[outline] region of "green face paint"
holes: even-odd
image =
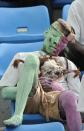
[[[60,27],[58,21],[57,21],[53,23],[50,27],[46,33],[45,31],[44,37],[45,35],[44,45],[42,50],[51,55],[52,55],[55,50],[55,54],[56,53],[56,49],[57,49],[57,54],[56,54],[57,56],[63,47],[63,42],[60,41],[63,40],[64,36],[65,37],[63,33],[61,32]],[[59,46],[59,49],[56,48],[58,48]]]

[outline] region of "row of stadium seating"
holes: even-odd
[[[48,9],[49,14],[50,18],[50,22],[51,24],[54,20],[55,19],[58,17],[60,17],[59,14],[60,16],[59,12],[54,19],[54,9],[55,11],[58,7],[58,11],[59,9],[60,11],[65,4],[69,4],[74,0],[41,0],[37,1],[31,0],[17,0],[19,1],[15,0],[10,1],[12,0],[0,0],[0,7],[28,7],[40,5],[45,5]]]
[[[65,4],[70,4],[73,0],[51,0],[53,7],[56,7],[57,6],[57,7],[61,7],[64,6]],[[0,7],[3,7],[4,6],[4,7],[8,7],[9,6],[9,7],[12,6],[13,7],[13,6],[16,6],[14,5],[15,2],[14,2],[14,0],[12,1],[10,0],[8,1],[8,0],[3,0],[4,1],[0,0]],[[23,4],[23,7],[24,5],[28,5],[28,1],[26,0],[22,2],[22,1],[17,1],[17,4],[16,5],[18,5],[21,4],[22,5]],[[23,3],[21,4],[21,3]]]

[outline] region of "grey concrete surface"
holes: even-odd
[[[9,118],[11,114],[11,106],[10,108],[11,104],[10,101],[6,100],[3,100],[1,96],[1,89],[0,92],[0,127],[4,126],[3,121],[4,120]]]

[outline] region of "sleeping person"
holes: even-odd
[[[44,45],[41,51],[34,52],[28,53],[17,53],[14,57],[5,73],[2,78],[0,82],[0,88],[2,88],[2,94],[3,98],[15,100],[15,111],[13,115],[10,119],[4,121],[5,126],[6,125],[12,125],[17,126],[21,124],[22,124],[23,116],[24,109],[25,109],[28,98],[29,97],[35,94],[35,90],[38,86],[38,82],[39,80],[42,86],[46,86],[52,90],[59,90],[61,93],[58,100],[60,107],[61,110],[64,110],[66,117],[68,131],[80,131],[81,121],[80,111],[79,113],[77,110],[77,105],[78,97],[80,89],[80,81],[77,67],[71,61],[66,59],[66,58],[58,56],[61,51],[66,47],[70,40],[71,41],[75,41],[75,35],[71,28],[71,26],[67,23],[61,19],[59,19],[51,25],[49,29],[45,34],[45,36]],[[41,60],[44,59],[44,61]]]

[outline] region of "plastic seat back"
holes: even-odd
[[[62,12],[62,18],[65,20],[67,20],[69,8],[70,8],[70,4],[68,4],[64,6]]]
[[[45,130],[52,131],[65,131],[64,127],[61,123],[57,122],[52,122],[50,123],[38,124],[24,125],[19,126],[15,128],[8,127],[3,131],[29,131],[27,130],[32,131],[40,131],[38,130],[43,131],[47,131]]]
[[[15,8],[5,8],[7,7],[0,8],[0,42],[18,42],[22,43],[28,41],[26,42],[30,41],[28,42],[35,41],[39,41],[43,40],[44,37],[43,36],[44,30],[45,32],[48,28],[50,24],[49,16],[47,7],[43,6],[33,6],[35,7],[31,7]]]

